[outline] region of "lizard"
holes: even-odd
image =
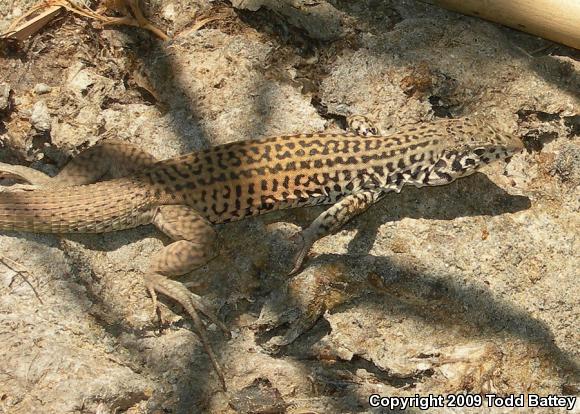
[[[163,294],[180,304],[193,320],[194,326],[220,380],[225,389],[223,373],[204,331],[199,311],[224,331],[229,332],[202,299],[173,277],[185,274],[206,263],[215,256],[216,234],[213,225],[230,222],[282,209],[328,204],[333,204],[293,238],[298,247],[290,274],[297,272],[315,241],[333,232],[391,192],[399,192],[406,186],[440,186],[476,172],[483,166],[498,160],[506,160],[523,149],[523,142],[516,136],[479,120],[465,118],[439,120],[404,126],[398,132],[388,135],[345,133],[306,133],[232,142],[161,161],[134,145],[111,139],[102,141],[74,158],[53,178],[28,167],[0,164],[0,173],[29,183],[29,188],[0,192],[0,230],[51,233],[102,233],[153,224],[173,241],[155,254],[143,278],[157,310],[157,293]]]

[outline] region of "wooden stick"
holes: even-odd
[[[575,48],[580,50],[580,0],[419,0],[421,1],[455,11],[489,20]]]
[[[60,6],[53,6],[48,8],[37,16],[21,24],[15,28],[1,35],[0,37],[15,39],[22,41],[34,34],[51,21],[63,8]]]

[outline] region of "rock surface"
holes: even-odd
[[[209,334],[225,370],[228,392],[223,392],[200,343],[182,309],[164,301],[161,323],[151,316],[151,305],[140,276],[166,239],[151,227],[100,235],[42,235],[6,232],[0,235],[0,413],[121,412],[125,413],[272,412],[369,412],[368,395],[405,396],[452,393],[579,394],[580,234],[580,61],[577,52],[489,23],[408,0],[232,1],[233,5],[213,1],[153,0],[145,14],[174,37],[163,45],[142,29],[113,27],[101,28],[73,15],[52,23],[21,50],[0,58],[0,162],[29,165],[52,174],[80,151],[109,136],[131,142],[163,159],[225,142],[279,134],[344,129],[347,115],[367,115],[387,134],[402,125],[442,117],[483,116],[523,137],[527,150],[505,166],[497,165],[445,187],[411,189],[389,196],[338,232],[317,242],[301,273],[289,279],[290,236],[324,210],[312,208],[274,214],[218,227],[221,242],[218,258],[183,278],[215,307],[234,335],[229,341],[210,325]],[[12,9],[0,5],[0,28],[29,8],[30,1],[15,0]],[[35,93],[38,84],[51,87]]]
[[[0,83],[0,112],[4,112],[8,110],[10,105],[10,94],[11,90],[10,85],[4,83]]]

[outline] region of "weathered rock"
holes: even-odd
[[[310,37],[318,40],[327,41],[337,40],[346,34],[345,22],[346,16],[329,3],[325,1],[299,0],[233,0],[232,5],[237,8],[256,11],[263,7],[286,17],[289,23],[306,31]]]
[[[9,84],[4,83],[0,83],[0,112],[3,112],[9,109],[10,103],[10,93],[11,89]]]
[[[286,412],[287,405],[282,398],[279,391],[272,387],[271,383],[266,379],[256,379],[254,383],[241,390],[232,397],[229,404],[235,409],[237,413],[244,414],[248,414],[252,413],[259,414],[281,414]]]
[[[563,145],[558,154],[554,162],[553,168],[555,173],[559,176],[562,181],[574,187],[580,186],[580,144],[577,142],[571,142]]]
[[[46,27],[23,52],[27,59],[0,59],[5,107],[16,109],[0,116],[0,162],[35,160],[34,167],[53,173],[74,153],[107,138],[126,140],[163,159],[220,143],[279,134],[342,130],[347,115],[366,115],[386,133],[403,124],[447,116],[482,115],[523,137],[528,150],[515,156],[507,166],[495,165],[448,186],[407,190],[390,195],[336,233],[317,242],[298,275],[287,277],[295,246],[289,238],[321,213],[324,207],[297,209],[219,226],[219,254],[212,262],[181,278],[216,309],[234,333],[229,340],[210,324],[208,335],[225,370],[228,392],[223,392],[189,320],[177,306],[161,297],[161,322],[152,316],[151,303],[141,279],[152,256],[168,241],[150,226],[103,235],[0,234],[0,405],[9,413],[89,411],[131,413],[268,411],[307,412],[368,412],[368,395],[407,396],[448,393],[500,393],[574,394],[578,392],[579,331],[578,240],[580,201],[578,194],[578,84],[580,65],[571,50],[550,48],[541,40],[487,23],[407,0],[237,2],[238,7],[266,7],[269,12],[235,14],[224,2],[150,1],[146,14],[175,37],[170,43],[149,42],[149,34],[137,28],[99,30],[74,19]],[[50,115],[50,143],[39,151],[35,107]],[[31,92],[41,82],[53,89],[40,97]],[[213,16],[219,18],[194,31],[187,29]],[[14,6],[27,11],[28,0],[15,0]],[[317,52],[305,59],[296,48]],[[0,16],[8,15],[8,6],[0,1]]]
[[[39,101],[34,104],[30,117],[30,121],[32,125],[37,131],[42,132],[46,132],[50,131],[51,127],[51,117],[47,106],[45,101]]]
[[[44,83],[39,83],[34,86],[34,92],[38,95],[49,93],[52,89],[50,86]]]

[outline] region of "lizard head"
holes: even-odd
[[[486,124],[474,121],[467,121],[456,125],[452,124],[447,128],[447,142],[430,171],[427,185],[439,185],[446,184],[458,178],[472,174],[484,165],[497,161],[509,161],[511,156],[524,149],[523,141],[513,134],[497,130]]]

